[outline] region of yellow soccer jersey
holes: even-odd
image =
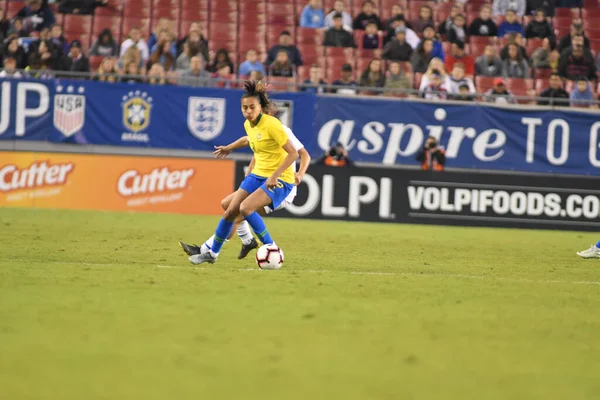
[[[259,124],[251,128],[250,122],[246,120],[244,125],[249,141],[250,146],[254,154],[255,164],[252,173],[261,177],[270,177],[282,163],[288,154],[282,147],[288,140],[282,124],[277,118],[264,114],[260,118]],[[293,163],[283,173],[279,178],[286,183],[294,184],[295,180],[294,174]]]

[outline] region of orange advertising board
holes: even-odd
[[[221,213],[220,200],[234,190],[234,162],[230,160],[220,160],[109,155],[99,155],[56,153],[0,152],[0,206],[129,211],[164,212],[217,215]]]

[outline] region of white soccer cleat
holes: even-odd
[[[600,248],[599,248],[594,245],[590,245],[592,246],[588,249],[578,252],[577,251],[577,255],[581,257],[586,259],[593,258],[600,258]]]
[[[189,261],[193,264],[197,265],[206,262],[213,264],[216,261],[217,257],[214,257],[210,251],[207,252],[193,255],[189,257]]]

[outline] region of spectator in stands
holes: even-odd
[[[151,53],[157,50],[153,47],[158,43],[160,34],[162,32],[166,32],[171,40],[174,36],[171,28],[171,22],[166,18],[159,18],[158,22],[150,36],[148,40],[148,46]],[[178,55],[177,54],[177,47],[175,43],[175,52],[174,56]]]
[[[550,77],[549,87],[540,93],[539,97],[543,99],[538,100],[537,104],[546,106],[551,105],[557,105],[568,106],[569,102],[569,94],[563,88],[563,84],[562,80],[560,76],[557,72],[553,72]]]
[[[451,96],[452,101],[453,100],[462,101],[474,101],[476,97],[476,95],[471,94],[469,86],[465,84],[461,84],[459,87],[459,93]]]
[[[362,38],[362,47],[365,49],[375,49],[379,48],[380,40],[378,33],[377,24],[371,20],[366,26],[364,34]]]
[[[304,8],[301,13],[300,18],[300,26],[306,28],[320,28],[324,27],[325,13],[320,0],[309,0],[309,2]]]
[[[210,75],[204,68],[203,59],[198,55],[192,57],[190,61],[190,68],[187,70],[181,73],[181,77],[180,84],[187,86],[204,87],[208,86]]]
[[[56,70],[61,67],[60,62],[57,58],[55,54],[52,53],[51,44],[48,40],[42,40],[36,50],[36,51],[29,53],[29,60],[28,64],[34,69],[43,69],[44,67],[50,70]],[[39,68],[34,68],[33,66],[37,66]]]
[[[438,40],[436,34],[435,29],[431,26],[426,26],[423,32],[423,39],[430,39],[433,41],[433,45],[432,56],[439,58],[443,61],[446,59],[443,47],[442,42]]]
[[[493,11],[493,15],[497,17],[499,16],[506,15],[509,10],[515,12],[517,16],[522,17],[525,15],[526,9],[526,0],[494,0],[492,6]]]
[[[399,30],[403,30],[406,35],[406,41],[412,48],[414,50],[417,48],[421,40],[415,32],[407,26],[407,23],[402,16],[398,16],[394,18],[392,23],[391,28],[388,32],[384,40],[384,45],[396,38],[396,35]],[[435,36],[435,30],[434,33]]]
[[[173,39],[173,36],[170,31],[165,29],[166,30],[161,30],[158,34],[157,39],[153,46],[149,46],[150,54],[155,53],[160,48],[164,48],[166,44],[174,59],[175,59],[177,54],[176,43]]]
[[[362,11],[360,14],[355,17],[353,24],[353,29],[358,30],[364,30],[369,21],[374,21],[377,25],[378,30],[382,30],[383,28],[381,21],[376,13],[376,8],[374,2],[370,0],[366,0],[363,4]]]
[[[454,43],[459,41],[461,42],[465,42],[467,38],[466,22],[466,18],[463,14],[459,14],[454,17],[452,25],[448,28],[447,33],[447,37],[449,42]]]
[[[584,47],[588,49],[590,48],[590,41],[585,35],[584,31],[583,26],[580,19],[574,21],[571,25],[570,29],[570,33],[563,37],[560,41],[557,48],[558,52],[562,55],[563,51],[572,46],[572,38],[575,36],[584,36]]]
[[[558,71],[561,76],[570,80],[574,80],[581,76],[586,78],[591,81],[596,80],[596,67],[590,52],[584,48],[584,39],[582,35],[573,36],[573,44],[569,53],[568,50],[561,54],[559,64]]]
[[[543,39],[549,37],[554,37],[554,32],[550,24],[546,19],[543,9],[538,9],[535,14],[534,19],[529,23],[527,27],[525,36],[527,39],[534,38],[539,38]]]
[[[476,72],[476,76],[483,76],[494,77],[502,75],[503,69],[502,60],[496,56],[496,52],[493,46],[489,45],[485,47],[484,54],[478,57],[475,64]]]
[[[410,61],[413,53],[413,49],[406,41],[406,29],[399,29],[396,33],[396,38],[385,45],[383,49],[382,57],[387,60],[400,61]]]
[[[209,58],[208,45],[208,41],[204,37],[202,33],[200,23],[192,23],[189,28],[187,35],[180,39],[177,43],[177,55],[181,54],[184,50],[183,46],[186,42],[192,46],[192,47],[197,46],[199,51],[204,58],[204,62],[208,62]]]
[[[152,85],[162,85],[166,84],[166,76],[165,71],[163,67],[160,63],[154,63],[151,67],[148,72],[148,83]]]
[[[264,75],[265,72],[263,64],[258,60],[258,55],[255,49],[249,49],[246,55],[246,60],[240,64],[238,72],[240,76],[248,76],[252,71],[256,70],[260,72]]]
[[[110,30],[111,29],[105,28],[101,32],[89,51],[89,55],[93,56],[114,57],[118,55],[118,44],[114,39]]]
[[[25,29],[24,25],[23,20],[22,18],[14,18],[11,26],[10,27],[8,31],[8,36],[12,36],[16,35],[16,37],[27,37],[29,36],[29,32]]]
[[[183,71],[189,69],[190,61],[191,57],[198,55],[198,48],[192,46],[191,48],[187,41],[183,46],[183,51],[177,58],[175,63],[175,67],[176,71]],[[199,56],[203,57],[202,55]]]
[[[215,57],[212,63],[209,68],[207,68],[209,72],[216,72],[224,66],[228,66],[231,72],[234,72],[234,67],[228,52],[226,48],[222,48],[216,51]]]
[[[17,63],[15,58],[10,56],[3,59],[3,68],[1,72],[0,73],[0,78],[21,78],[22,76],[21,72],[17,71],[16,68]]]
[[[290,33],[287,31],[283,31],[280,35],[279,40],[279,44],[274,46],[270,49],[265,63],[268,65],[272,64],[275,60],[279,51],[284,50],[288,53],[288,57],[290,61],[293,65],[299,66],[303,64],[301,54],[297,47],[292,43],[292,39]]]
[[[488,5],[481,6],[479,17],[472,21],[469,27],[468,31],[468,35],[473,36],[483,36],[494,37],[498,35],[498,29],[495,23],[491,18],[491,7]]]
[[[8,36],[8,32],[10,28],[10,21],[6,18],[6,14],[4,8],[0,4],[0,43],[2,43]]]
[[[439,28],[439,34],[442,35],[447,35],[450,29],[454,24],[454,18],[459,14],[462,12],[462,8],[459,4],[455,4],[451,9],[447,19],[440,23]]]
[[[392,7],[391,12],[391,16],[385,23],[384,29],[389,31],[395,28],[393,25],[394,21],[399,17],[400,18],[404,21],[406,21],[406,17],[405,15],[404,8],[399,4],[394,4]],[[406,27],[410,29],[410,27],[407,23]]]
[[[498,37],[504,37],[509,34],[513,32],[517,32],[524,36],[523,26],[517,19],[516,13],[512,10],[508,10],[505,16],[505,20],[499,25],[498,30]]]
[[[49,28],[44,28],[39,31],[39,37],[31,41],[28,46],[27,51],[29,54],[37,52],[38,47],[42,41],[46,41],[49,46],[50,53],[53,53],[53,58],[58,58],[63,55],[58,48],[56,50],[50,39],[50,32]],[[34,38],[29,38],[32,39]]]
[[[427,69],[430,62],[433,58],[432,52],[433,48],[433,40],[429,39],[424,39],[419,46],[416,51],[412,54],[411,59],[412,68],[415,73],[424,73]]]
[[[329,14],[325,18],[325,28],[330,28],[334,26],[334,17],[337,13],[341,14],[342,18],[342,25],[345,30],[352,31],[352,26],[353,24],[351,15],[346,10],[346,6],[344,0],[336,0],[334,4],[333,8]]]
[[[554,37],[550,37],[548,38],[544,38],[542,42],[542,46],[536,49],[533,53],[531,57],[531,63],[533,68],[549,68],[553,70],[557,70],[560,55],[556,49],[556,43]]]
[[[519,50],[519,46],[513,43],[508,46],[508,58],[503,61],[503,76],[506,78],[521,78],[523,79],[530,78],[530,71],[529,66],[527,62],[523,57]]]
[[[50,33],[50,39],[55,48],[59,50],[61,54],[67,54],[70,48],[68,41],[64,36],[62,26],[58,24],[52,26]]]
[[[70,50],[67,56],[67,62],[66,69],[73,72],[79,72],[83,73],[86,72],[90,72],[90,67],[88,58],[85,55],[82,50],[82,46],[80,40],[74,40],[71,44]]]
[[[355,46],[354,39],[351,33],[343,28],[343,17],[341,13],[336,13],[333,17],[333,26],[326,30],[323,45],[331,47],[342,47],[349,48]]]
[[[189,46],[189,50],[193,56],[197,54],[201,54],[205,62],[208,63],[209,57],[208,46],[203,43],[202,36],[199,31],[193,31],[189,33],[188,38],[186,42]]]
[[[131,46],[136,47],[140,51],[140,55],[141,59],[144,63],[149,59],[149,49],[145,41],[141,36],[141,33],[138,27],[134,27],[130,30],[128,38],[122,43],[120,50],[120,56],[122,57]]]
[[[432,75],[437,73],[440,77],[442,87],[447,91],[450,83],[450,79],[445,68],[444,63],[441,59],[437,58],[433,58],[430,62],[427,69],[422,77],[419,87],[419,90],[422,91],[430,84]]]
[[[473,77],[475,73],[475,63],[473,57],[465,53],[465,46],[464,42],[458,41],[453,43],[451,47],[451,52],[446,58],[445,63],[446,71],[451,71],[453,67],[456,62],[460,62],[464,64],[465,68],[465,72],[466,76]]]
[[[111,57],[105,57],[102,61],[93,79],[97,81],[108,82],[116,82],[118,79],[117,74],[118,76],[118,71],[114,59]]]
[[[255,70],[250,72],[249,79],[251,80],[260,81],[264,79],[264,75],[262,72]]]
[[[411,22],[412,29],[418,34],[421,35],[423,34],[426,27],[431,27],[435,30],[435,24],[433,20],[433,11],[431,7],[427,5],[423,5],[420,9],[418,18],[412,21]]]
[[[136,46],[131,46],[123,55],[118,61],[117,65],[120,71],[125,72],[127,69],[127,65],[133,63],[137,65],[138,70],[145,72],[145,64],[141,57],[141,53]]]
[[[442,84],[442,76],[437,72],[435,72],[430,75],[429,82],[420,92],[421,97],[426,99],[435,100],[444,100],[448,98],[447,88]]]
[[[304,81],[301,86],[301,91],[313,93],[318,93],[320,94],[325,92],[323,86],[328,84],[322,79],[322,68],[318,65],[311,65],[309,72],[309,78]]]
[[[399,62],[394,61],[389,64],[388,69],[386,73],[385,83],[384,87],[387,89],[392,89],[399,90],[397,89],[407,90],[412,89],[412,82],[404,73]]]
[[[430,170],[439,172],[443,171],[446,161],[445,151],[443,147],[440,146],[435,137],[429,136],[426,141],[422,149],[417,153],[416,160],[421,163],[421,169],[426,171]]]
[[[14,17],[23,19],[24,29],[26,32],[39,31],[43,28],[49,28],[56,23],[54,14],[47,4],[42,4],[42,0],[28,0],[26,4]]]
[[[476,91],[475,86],[472,79],[465,77],[465,69],[464,64],[456,62],[452,70],[448,87],[448,92],[452,95],[461,95],[460,87],[465,85],[469,88],[468,93],[475,95]]]
[[[500,54],[500,58],[505,61],[508,57],[509,47],[510,44],[515,44],[518,46],[520,55],[526,60],[528,59],[526,48],[522,45],[523,41],[522,34],[515,32],[509,34],[508,38],[508,42],[506,46],[501,49]]]
[[[385,76],[382,72],[382,65],[380,59],[375,58],[370,61],[367,68],[361,75],[359,85],[363,87],[383,87],[385,84]]]
[[[571,92],[570,97],[570,105],[573,107],[590,107],[594,105],[593,102],[595,98],[591,88],[590,83],[585,76],[581,76],[576,79],[576,84]]]
[[[227,65],[222,65],[221,68],[211,75],[215,83],[215,86],[219,88],[229,88],[233,87],[232,77],[230,67]]]
[[[150,65],[158,64],[162,65],[163,71],[170,71],[174,69],[176,60],[174,56],[171,51],[171,44],[167,41],[162,42],[158,42],[156,46],[156,50],[152,54],[150,58]]]
[[[24,69],[27,65],[28,61],[28,57],[26,51],[21,45],[20,47],[18,38],[11,38],[8,42],[3,51],[2,57],[5,59],[11,57],[16,60],[16,69]]]
[[[530,15],[534,14],[538,9],[542,9],[545,15],[549,17],[555,17],[555,8],[553,0],[527,0],[527,9],[526,14]]]
[[[355,95],[357,92],[357,82],[353,79],[352,74],[353,72],[351,64],[344,64],[341,68],[341,78],[331,83],[335,86],[340,86],[339,88],[333,89],[333,93],[341,94],[346,95]]]
[[[131,84],[144,83],[143,75],[145,75],[143,70],[140,68],[138,63],[134,61],[131,61],[125,64],[125,68],[121,77],[120,80],[122,82]]]
[[[59,13],[68,14],[89,15],[94,13],[96,7],[101,7],[109,5],[107,0],[60,0],[59,2],[58,9]]]
[[[600,52],[598,52],[597,59],[597,71],[600,71]]]
[[[295,76],[295,69],[289,58],[288,53],[285,49],[281,49],[277,54],[275,61],[271,64],[269,68],[269,72],[271,76],[284,77],[291,77]]]
[[[507,90],[506,85],[504,79],[498,77],[494,79],[492,89],[489,89],[484,95],[483,99],[487,102],[499,104],[505,104],[509,103],[512,104],[516,103],[516,99],[514,97],[512,93]]]

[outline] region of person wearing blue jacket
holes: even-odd
[[[437,40],[435,28],[431,26],[426,26],[423,32],[423,40],[428,39],[433,40],[433,48],[431,54],[432,58],[439,58],[443,61],[445,61],[445,54],[442,43],[438,40]]]
[[[514,32],[519,32],[524,38],[525,34],[524,29],[522,24],[517,20],[517,16],[514,10],[509,9],[505,15],[505,20],[499,25],[498,30],[498,37],[503,37],[508,34]]]
[[[310,0],[308,4],[304,8],[301,14],[300,22],[300,26],[306,28],[320,28],[324,27],[325,19],[325,14],[320,2],[320,0]]]
[[[25,28],[28,32],[35,31],[41,31],[44,27],[49,29],[56,23],[55,17],[52,11],[48,6],[47,0],[43,2],[40,0],[29,0],[26,4],[13,18],[20,18],[24,21]]]

